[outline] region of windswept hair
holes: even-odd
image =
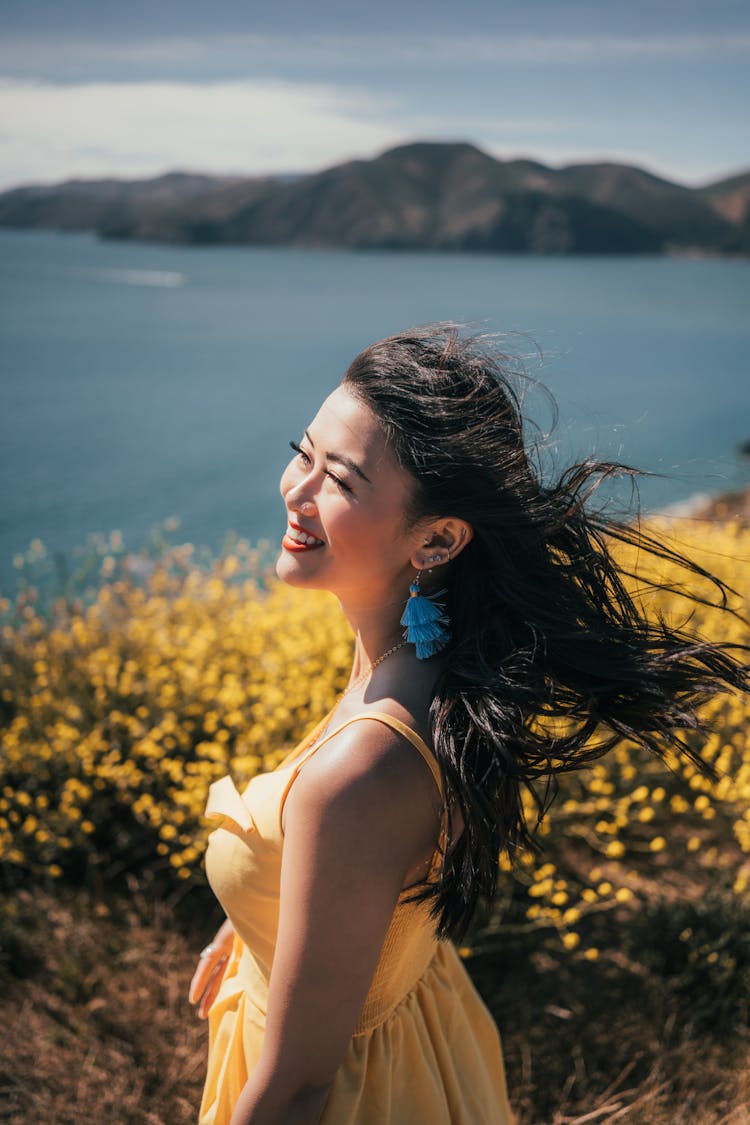
[[[714,767],[692,748],[685,733],[705,729],[698,714],[702,704],[718,691],[749,690],[748,669],[726,647],[708,642],[655,616],[648,618],[625,585],[630,574],[612,553],[617,542],[629,544],[713,582],[726,612],[729,587],[696,563],[643,531],[636,520],[618,520],[590,510],[589,498],[603,479],[636,471],[618,463],[589,459],[573,466],[547,485],[526,448],[520,394],[514,386],[518,366],[484,338],[463,335],[455,325],[435,324],[393,336],[367,348],[352,362],[342,382],[378,416],[399,464],[413,476],[414,488],[407,524],[429,517],[452,516],[465,519],[475,530],[471,541],[448,567],[446,602],[454,634],[430,710],[430,728],[449,810],[457,801],[466,826],[453,850],[443,856],[439,881],[422,887],[409,901],[429,900],[440,938],[463,936],[481,900],[495,897],[501,853],[514,861],[520,849],[537,846],[521,802],[524,786],[533,794],[540,820],[557,792],[559,774],[584,767],[625,739],[663,757],[670,748],[689,759],[704,776],[715,777]]]

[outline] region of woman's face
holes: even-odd
[[[417,528],[405,529],[404,518],[413,485],[410,476],[397,464],[373,411],[341,384],[329,395],[297,443],[299,447],[280,479],[280,489],[286,508],[288,524],[275,570],[279,578],[291,585],[330,590],[346,603],[376,604],[406,596],[414,571],[409,559],[424,537]],[[314,544],[304,545],[289,535],[316,537]]]

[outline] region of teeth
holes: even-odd
[[[287,534],[290,538],[303,545],[309,545],[322,542],[314,537],[289,526],[287,529]]]

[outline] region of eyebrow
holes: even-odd
[[[343,464],[350,469],[363,480],[369,484],[373,484],[370,480],[359,466],[351,459],[341,454],[330,452],[326,452],[325,456],[330,461]],[[304,433],[313,449],[315,448],[314,444],[307,429],[305,429]]]

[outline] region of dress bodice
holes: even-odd
[[[328,717],[272,771],[256,775],[240,793],[229,775],[211,784],[205,816],[223,819],[221,824],[210,836],[205,861],[209,883],[253,962],[255,1004],[265,1013],[268,986],[278,930],[283,842],[282,817],[284,802],[303,763],[334,735],[354,721],[375,720],[388,724],[409,740],[427,762],[443,797],[442,779],[437,761],[423,739],[407,725],[387,713],[372,710],[357,713],[315,742]],[[406,902],[413,888],[400,894],[381,951],[380,958],[354,1034],[363,1032],[383,1021],[424,972],[438,948],[434,920],[430,917],[429,902]],[[439,842],[426,879],[433,879],[445,845],[447,825],[444,809]]]

